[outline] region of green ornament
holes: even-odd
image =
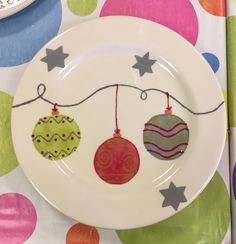
[[[59,114],[59,113],[55,105],[52,111],[52,115],[40,118],[34,128],[32,135],[32,140],[35,147],[38,152],[44,157],[49,160],[57,160],[65,158],[75,152],[79,145],[81,136],[79,127],[77,123],[73,119],[68,116]]]

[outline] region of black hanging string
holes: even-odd
[[[140,93],[140,99],[145,101],[148,97],[148,92],[154,91],[157,92],[164,94],[166,96],[167,92],[164,91],[160,89],[153,88],[143,89],[145,90],[138,88],[138,87],[126,84],[113,84],[105,86],[104,86],[96,90],[92,93],[80,101],[76,103],[70,104],[58,104],[57,102],[57,107],[72,107],[77,106],[85,102],[99,92],[109,88],[120,86],[118,87],[126,87],[135,89],[139,91]],[[12,106],[12,108],[17,108],[34,102],[40,99],[52,105],[56,103],[44,97],[45,94],[47,89],[46,90],[46,85],[40,83],[37,88],[37,92],[38,96],[30,100]],[[195,115],[203,115],[212,113],[218,110],[224,103],[224,101],[222,101],[219,105],[212,109],[208,111],[202,112],[195,112],[186,106],[176,98],[170,94],[168,93],[169,94],[169,98],[173,99],[178,104],[189,112]]]

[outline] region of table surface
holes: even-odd
[[[66,0],[36,0],[33,4],[17,14],[0,21],[0,138],[0,244],[19,243],[66,243],[70,244],[74,243],[109,244],[123,243],[128,244],[181,243],[231,243],[230,218],[230,204],[229,184],[230,180],[229,167],[229,141],[227,137],[223,154],[216,173],[207,187],[191,205],[169,219],[157,224],[138,229],[118,231],[101,229],[80,224],[73,220],[66,217],[53,208],[38,194],[27,180],[18,164],[14,151],[11,139],[10,120],[11,105],[20,77],[37,51],[53,37],[78,23],[101,16],[118,15],[127,15],[145,18],[164,25],[179,33],[191,43],[205,58],[215,73],[225,98],[227,98],[226,35],[226,20],[228,24],[230,55],[229,62],[235,65],[236,55],[232,45],[236,45],[233,31],[236,27],[236,0],[228,0],[228,16],[226,19],[226,7],[225,0],[214,1],[210,0],[118,0]],[[232,64],[229,74],[230,81],[229,104],[233,109],[236,101],[232,99],[233,95],[231,91],[236,83],[235,79],[236,75]],[[236,135],[234,131],[236,120],[231,108],[229,117],[232,134],[231,143],[236,142]],[[233,170],[235,160],[231,158],[231,167]]]

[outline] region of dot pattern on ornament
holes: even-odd
[[[67,157],[77,150],[79,145],[81,137],[79,126],[77,124],[74,120],[68,116],[57,114],[59,115],[55,115],[49,116],[39,119],[34,129],[32,136],[32,140],[36,149],[41,155],[47,159],[52,160],[56,160],[61,159]]]

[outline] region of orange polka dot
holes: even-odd
[[[99,234],[96,228],[82,224],[76,224],[72,226],[67,233],[66,240],[66,244],[99,244]]]
[[[208,12],[213,15],[220,16],[225,16],[226,14],[226,5],[225,0],[199,0],[200,3],[204,9]]]

